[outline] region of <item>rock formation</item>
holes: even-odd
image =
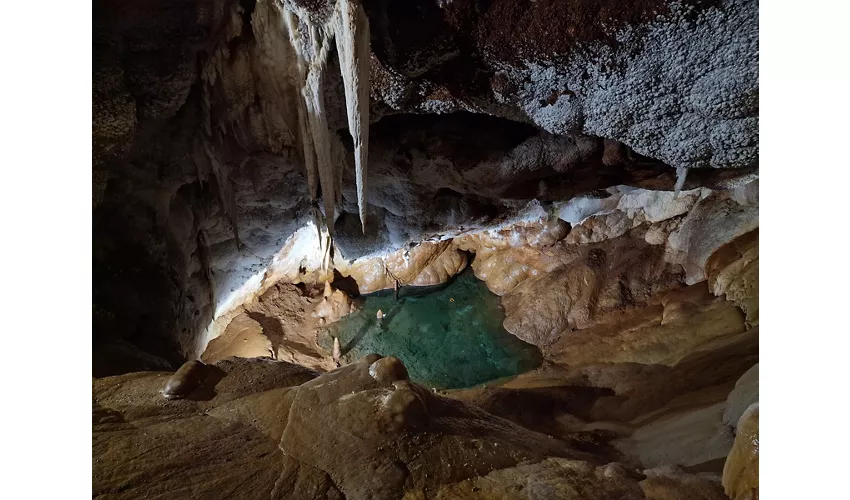
[[[93,485],[95,497],[130,498],[153,495],[168,498],[494,498],[526,498],[544,495],[549,498],[692,498],[692,492],[701,491],[701,498],[724,498],[719,481],[680,471],[642,470],[614,461],[618,453],[602,441],[595,443],[579,436],[564,441],[527,429],[454,398],[441,397],[407,380],[403,364],[390,358],[366,359],[322,375],[294,365],[260,358],[253,360],[226,360],[213,365],[218,372],[214,393],[184,400],[165,400],[157,391],[169,374],[153,372],[96,379],[93,385]]]
[[[751,405],[742,415],[736,426],[737,434],[733,446],[723,470],[723,483],[726,494],[733,500],[758,500],[758,465],[759,443],[758,402]]]
[[[758,498],[758,345],[759,323],[758,4],[746,0],[621,2],[537,0],[213,0],[96,2],[93,11],[93,496],[121,498],[735,498]],[[361,308],[369,293],[396,289],[398,306],[426,286],[443,285],[468,268],[502,302],[504,330],[530,344],[543,361],[530,371],[470,388],[439,391],[420,385],[397,353],[382,352],[345,365],[362,354],[327,336],[327,327]],[[368,320],[392,324],[393,311],[386,307]]]

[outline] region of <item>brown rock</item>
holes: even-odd
[[[394,288],[397,279],[401,286],[429,286],[442,283],[463,270],[467,264],[466,254],[459,250],[450,240],[438,242],[423,242],[409,249],[401,249],[384,257],[358,260],[347,267],[343,266],[340,271],[355,280],[361,293],[369,293],[380,290]]]
[[[312,317],[323,320],[320,324],[329,324],[335,322],[354,311],[356,307],[349,296],[344,292],[338,289],[333,289],[330,282],[325,282],[325,291],[323,297],[313,306]]]
[[[622,476],[606,474],[610,467],[601,466],[597,467],[586,462],[556,458],[551,458],[538,463],[519,466],[495,471],[485,476],[444,486],[439,489],[434,498],[447,500],[454,499],[490,499],[497,498],[506,500],[536,498],[546,498],[568,500],[613,498],[627,500],[636,500],[645,498],[637,481]]]
[[[468,405],[436,396],[416,385],[397,389],[380,385],[370,374],[366,364],[356,363],[336,370],[303,385],[298,389],[280,447],[295,459],[331,473],[335,484],[347,497],[400,498],[404,490],[421,491],[489,472],[497,468],[510,467],[523,460],[541,460],[546,456],[589,457],[556,440],[527,430]]]
[[[682,499],[697,500],[727,500],[717,475],[689,474],[680,470],[665,467],[645,471],[647,478],[639,483],[648,500],[678,500]]]
[[[623,363],[660,364],[673,366],[700,346],[718,339],[743,333],[746,329],[743,315],[735,305],[708,292],[706,282],[682,289],[669,292],[657,304],[619,314],[611,314],[595,326],[563,334],[547,351],[548,358],[558,363],[573,366],[596,363]]]
[[[321,370],[329,370],[335,368],[331,352],[327,352],[318,345],[315,327],[318,320],[335,320],[351,312],[354,303],[343,291],[332,289],[329,298],[314,288],[303,290],[292,284],[280,282],[272,286],[255,300],[247,303],[233,314],[232,319],[222,318],[228,323],[220,336],[210,341],[201,357],[204,361],[213,363],[231,356],[244,357],[256,357],[267,356]]]
[[[388,357],[383,357],[373,362],[369,367],[369,373],[372,378],[383,384],[391,384],[397,381],[410,379],[406,368],[401,360],[395,357],[390,356]]]
[[[243,313],[234,318],[228,325],[222,335],[209,342],[201,357],[204,362],[211,363],[233,356],[247,358],[269,356],[275,356],[271,341],[264,333],[262,325],[247,314]]]
[[[379,414],[379,425],[385,432],[394,433],[399,433],[405,430],[419,430],[426,426],[428,421],[428,413],[424,402],[418,395],[413,388],[396,387],[386,402],[386,409]]]
[[[746,315],[747,325],[751,327],[758,325],[759,302],[758,297],[759,248],[758,241],[758,228],[733,240],[720,248],[712,254],[706,262],[706,276],[710,288],[715,295],[723,295],[742,309]]]
[[[374,353],[371,353],[364,356],[357,362],[361,363],[365,363],[369,365],[370,365],[382,358],[382,356],[378,354]]]
[[[203,383],[207,373],[206,366],[201,360],[192,360],[183,364],[167,381],[162,392],[166,399],[181,399],[187,397]]]
[[[369,364],[355,363],[323,375],[283,362],[232,358],[207,367],[219,376],[213,377],[214,391],[210,400],[163,400],[156,392],[167,374],[132,374],[93,380],[93,494],[123,499],[157,496],[172,498],[302,498],[307,500],[353,498],[562,498],[566,499],[605,498],[697,498],[714,500],[711,482],[682,472],[640,474],[627,464],[610,463],[608,457],[595,455],[578,437],[562,441],[537,433],[465,403],[438,396],[406,380],[396,380],[391,388],[378,383],[369,373]]]
[[[285,426],[290,405],[289,388],[316,376],[315,372],[286,363],[251,360],[232,360],[207,366],[214,389],[212,399],[205,401],[187,399],[167,400],[157,394],[168,373],[137,373],[92,380],[93,417],[99,415],[92,428],[92,496],[125,499],[149,497],[172,498],[269,498],[281,471],[281,456],[277,442]]]
[[[736,438],[723,470],[723,487],[729,498],[733,500],[757,500],[759,496],[759,412],[758,403],[754,403],[744,413],[738,422]]]
[[[541,346],[549,345],[571,330],[589,328],[610,313],[632,309],[647,304],[652,296],[681,286],[681,275],[677,268],[665,263],[663,249],[649,245],[641,239],[633,238],[626,235],[600,244],[575,246],[562,242],[551,248],[552,257],[544,255],[539,263],[532,264],[540,270],[539,275],[527,278],[502,297],[506,315],[504,325],[507,330],[525,341]]]

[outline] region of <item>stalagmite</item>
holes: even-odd
[[[340,342],[338,337],[334,337],[333,344],[333,348],[332,357],[335,364],[338,368],[341,364],[341,349]]]

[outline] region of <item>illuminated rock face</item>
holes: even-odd
[[[710,2],[651,0],[596,8],[594,3],[541,1],[529,3],[413,0],[409,2],[188,0],[163,7],[153,0],[137,0],[126,6],[96,1],[93,18],[93,193],[95,358],[101,374],[175,365],[199,353],[206,339],[203,332],[238,288],[265,270],[293,233],[316,218],[333,232],[339,257],[351,259],[391,253],[410,244],[485,227],[519,217],[528,202],[548,204],[584,197],[586,209],[613,185],[679,192],[684,206],[695,188],[729,189],[758,176],[758,126],[757,3],[741,0]],[[677,244],[690,279],[698,280],[706,249],[689,245],[688,235],[717,230],[718,221],[702,218],[687,222]],[[594,220],[571,236],[577,241],[592,241],[633,227],[634,216],[626,212]],[[459,270],[463,262],[456,255],[420,276],[423,284]],[[510,273],[520,278],[528,270],[517,264]],[[729,283],[730,294],[736,295],[743,283]],[[660,242],[659,230],[647,235],[647,241]]]
[[[757,498],[752,402],[758,401],[758,4],[747,0],[535,1],[214,0],[98,2],[93,12],[93,487],[97,495],[125,498],[650,498]]]

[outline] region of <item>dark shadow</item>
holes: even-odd
[[[556,418],[566,413],[587,420],[596,400],[601,397],[614,395],[614,391],[608,388],[569,386],[540,388],[512,389],[493,388],[485,390],[483,395],[474,401],[477,406],[531,429],[550,434],[557,434],[560,426]]]
[[[337,269],[333,269],[334,277],[331,284],[336,288],[342,291],[352,298],[356,298],[360,296],[359,287],[356,281],[353,277],[344,277]]]
[[[206,365],[203,380],[199,386],[184,399],[195,401],[208,401],[216,396],[215,386],[227,375],[225,371],[213,365]]]
[[[711,460],[690,466],[683,467],[683,470],[691,474],[708,473],[717,474],[715,475],[721,476],[726,462],[726,457]]]

